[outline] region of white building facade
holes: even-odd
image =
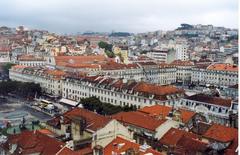
[[[175,48],[176,50],[176,54],[175,59],[178,60],[183,60],[184,61],[189,59],[188,52],[188,46],[184,44],[177,44]]]
[[[161,104],[166,105],[173,105],[180,100],[184,93],[183,90],[177,88],[172,86],[160,86],[149,84],[142,82],[126,81],[126,80],[106,78],[100,77],[91,77],[87,78],[78,79],[68,78],[63,81],[62,90],[63,97],[69,99],[77,101],[81,101],[81,98],[85,98],[93,96],[97,97],[100,101],[110,103],[114,105],[127,106],[135,106],[139,108],[149,105]],[[172,90],[171,93],[163,92],[167,89]],[[141,91],[142,87],[149,87],[148,90],[142,90]]]

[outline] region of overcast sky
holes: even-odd
[[[111,32],[112,30],[117,31],[138,32],[142,32],[158,30],[171,30],[177,27],[182,23],[199,24],[212,24],[218,26],[223,26],[233,28],[238,28],[238,0],[0,0],[0,25],[15,27],[19,25],[23,25],[30,28],[43,29],[59,33],[71,33],[87,31]]]

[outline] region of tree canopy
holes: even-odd
[[[112,52],[107,50],[105,50],[106,55],[110,58],[114,58],[115,56],[116,55]]]
[[[111,52],[112,52],[112,49],[113,45],[111,44],[106,43],[108,42],[100,41],[98,44],[99,47]]]
[[[2,66],[2,67],[5,74],[9,74],[9,70],[11,67],[15,65],[16,64],[11,63],[7,63]]]
[[[4,81],[0,82],[0,95],[8,95],[6,94],[11,93],[24,97],[34,97],[36,93],[39,94],[41,93],[41,88],[39,84],[31,83],[27,83],[15,81],[8,80],[10,81]]]
[[[98,44],[99,47],[104,49],[106,55],[110,58],[114,58],[115,56],[115,55],[112,50],[113,46],[112,44],[108,44],[107,42],[100,41]]]
[[[122,111],[135,111],[137,109],[136,106],[124,106],[124,107],[113,105],[109,103],[104,103],[100,101],[97,97],[91,97],[87,98],[82,98],[80,102],[80,104],[82,104],[85,109],[87,109],[91,111],[95,111],[99,114],[104,115],[110,115],[115,114]]]

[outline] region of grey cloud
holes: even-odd
[[[238,9],[238,0],[157,0],[89,0],[85,1],[81,0],[2,0],[0,3],[0,25],[14,26],[23,25],[32,28],[46,29],[50,31],[62,33],[67,33],[82,32],[88,30],[105,32],[109,32],[112,30],[119,31],[142,32],[162,29],[166,30],[176,28],[179,24],[184,22],[194,24],[202,23],[203,24],[213,24],[219,26],[224,26],[234,28],[238,27],[237,19]]]

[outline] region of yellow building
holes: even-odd
[[[126,64],[128,64],[129,63],[128,58],[128,47],[126,46],[119,47],[115,46],[113,49],[113,53],[117,56],[119,56],[122,62]]]

